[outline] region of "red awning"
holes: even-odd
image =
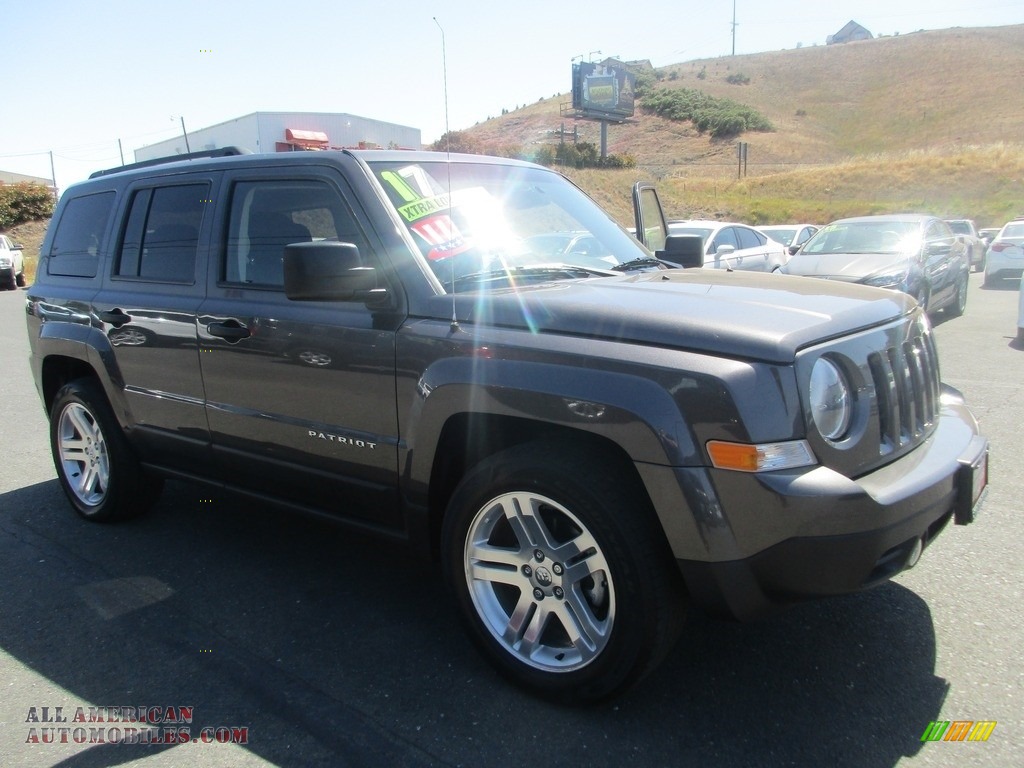
[[[285,137],[287,142],[295,145],[306,147],[326,148],[328,144],[328,138],[326,133],[318,131],[313,131],[288,128],[285,132]]]

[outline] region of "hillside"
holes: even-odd
[[[691,61],[659,69],[659,88],[691,88],[754,107],[774,124],[775,132],[746,132],[740,139],[748,143],[747,179],[737,182],[736,139],[716,141],[699,134],[689,123],[676,123],[641,112],[625,124],[608,126],[608,153],[634,156],[639,167],[626,171],[590,171],[569,173],[618,217],[629,216],[628,191],[631,180],[657,178],[672,216],[704,214],[760,220],[795,217],[820,221],[848,213],[914,208],[946,215],[971,215],[988,225],[1024,210],[1024,82],[1024,24],[1014,26],[926,31],[845,44]],[[600,124],[561,117],[559,106],[571,99],[566,93],[483,122],[464,131],[487,152],[516,146],[527,152],[539,145],[556,143],[558,128],[578,129],[581,140],[599,144]],[[733,74],[744,74],[750,83],[736,86],[725,79]]]

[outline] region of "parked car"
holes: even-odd
[[[953,234],[945,222],[933,216],[913,214],[858,217],[838,220],[822,228],[790,260],[783,271],[787,273],[900,290],[913,296],[929,312],[943,309],[955,316],[962,314],[966,306],[969,272],[965,243]]]
[[[771,239],[752,227],[738,223],[703,220],[673,220],[668,222],[668,232],[672,235],[700,236],[704,244],[704,266],[725,269],[765,272],[777,272],[787,261],[789,254],[781,243]]]
[[[987,479],[988,444],[960,393],[941,382],[935,339],[923,310],[904,294],[852,285],[712,269],[665,268],[665,260],[702,265],[699,238],[670,236],[656,192],[649,184],[634,187],[635,238],[562,175],[542,166],[503,158],[412,151],[354,150],[210,157],[198,153],[101,172],[63,191],[42,245],[38,277],[25,298],[31,369],[45,413],[56,478],[72,509],[88,521],[112,521],[142,514],[157,502],[165,478],[205,483],[382,536],[435,560],[467,633],[498,671],[549,702],[588,702],[619,694],[654,670],[678,637],[689,605],[750,621],[796,601],[869,589],[914,565],[944,528],[971,523]],[[616,259],[616,269],[553,261],[528,245],[534,234],[588,231]],[[359,569],[348,567],[345,576],[358,589]]]
[[[786,246],[791,254],[821,228],[817,225],[803,224],[784,224],[780,225],[769,225],[756,227],[758,230],[772,239]]]
[[[999,226],[994,228],[982,228],[978,231],[980,240],[981,239],[987,250],[991,243],[998,234],[1001,228]]]
[[[1024,272],[1024,219],[1016,219],[1005,224],[990,245],[986,259],[984,282],[985,286],[994,286],[1005,278],[1020,278]]]
[[[972,270],[980,271],[984,269],[986,250],[986,245],[975,226],[974,220],[969,219],[944,219],[953,233],[963,238],[968,250],[968,260]]]
[[[1017,340],[1020,342],[1024,342],[1024,280],[1022,280],[1019,289],[1019,300],[1017,328]]]
[[[5,290],[25,286],[23,247],[20,243],[14,243],[7,235],[0,235],[0,287]]]

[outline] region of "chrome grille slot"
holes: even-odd
[[[878,409],[879,455],[885,456],[919,439],[932,428],[938,411],[939,385],[935,351],[930,336],[916,328],[913,336],[903,343],[870,353],[868,363],[873,381]]]

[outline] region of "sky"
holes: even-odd
[[[134,161],[133,149],[180,135],[181,129],[195,130],[257,111],[339,112],[420,128],[423,143],[434,142],[447,130],[462,130],[509,110],[570,91],[572,61],[649,59],[655,67],[732,54],[747,54],[820,45],[852,19],[878,36],[955,27],[1001,26],[1024,23],[1023,0],[743,0],[631,0],[616,2],[425,0],[409,3],[342,2],[177,0],[169,3],[116,0],[0,0],[3,52],[0,56],[0,170],[51,178],[51,162],[60,189],[100,169]]]

